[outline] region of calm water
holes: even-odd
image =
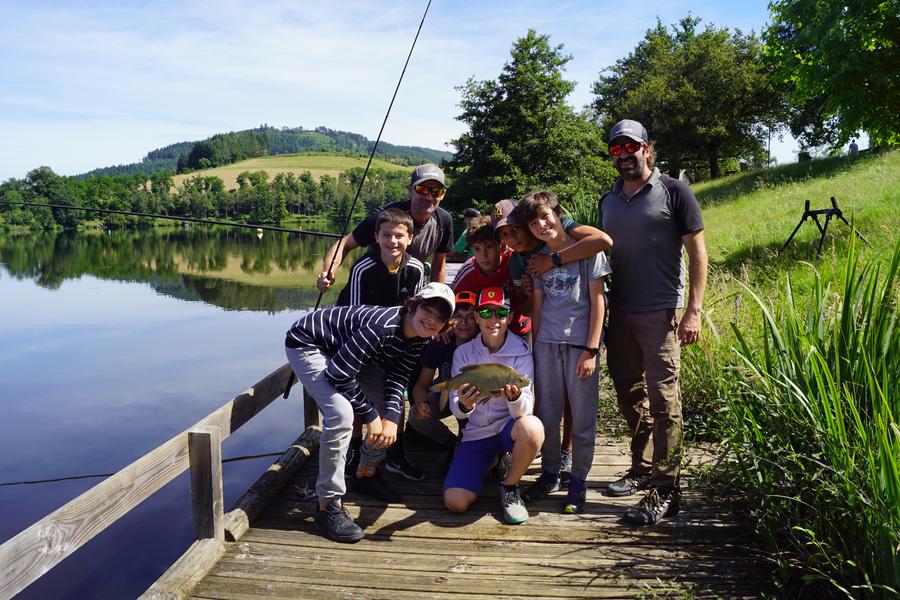
[[[316,304],[314,276],[332,239],[266,234],[260,241],[253,232],[177,228],[166,232],[0,235],[0,412],[0,483],[115,472],[182,431],[285,362],[282,337],[299,312]],[[21,599],[72,598],[131,598],[141,594],[192,543],[189,482],[185,474],[129,513],[19,595]],[[0,538],[3,542],[102,480],[85,479],[58,483],[0,486]],[[283,451],[302,430],[300,394],[275,401],[223,444],[223,457]],[[274,459],[265,458],[224,465],[226,510]]]

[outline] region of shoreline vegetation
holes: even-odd
[[[703,339],[683,352],[682,381],[687,439],[719,446],[721,461],[701,475],[714,500],[725,502],[749,516],[775,568],[775,576],[785,595],[888,598],[900,596],[900,295],[898,276],[900,262],[900,151],[856,157],[837,157],[748,172],[692,185],[703,208],[711,270],[705,301]],[[820,232],[813,223],[805,223],[787,249],[781,247],[801,218],[806,199],[813,209],[829,207],[834,196],[847,219],[868,238],[869,246],[857,240],[845,223],[832,219],[820,259],[815,258]],[[617,435],[623,432],[610,385],[602,389],[600,427]],[[596,202],[567,203],[562,201],[576,221],[596,225]],[[317,217],[282,214],[283,224],[324,224],[335,215],[329,202]],[[402,198],[406,177],[402,172],[397,191],[387,173],[382,191]],[[271,190],[276,183],[261,177],[256,190]],[[10,210],[0,205],[0,216],[8,227]],[[80,222],[97,228],[98,220]],[[235,210],[230,219],[246,214]]]

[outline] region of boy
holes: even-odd
[[[564,405],[567,401],[572,411],[573,427],[572,470],[568,493],[563,509],[564,513],[577,513],[583,511],[586,500],[586,480],[593,460],[599,381],[597,360],[605,308],[603,278],[611,272],[605,256],[602,252],[593,257],[553,268],[534,279],[534,361],[542,366],[536,376],[535,385],[540,402],[536,413],[544,425],[545,442],[542,448],[542,475],[523,494],[527,502],[536,501],[559,489],[561,458],[559,430]],[[516,217],[528,226],[533,235],[547,244],[537,252],[547,253],[559,252],[576,243],[565,231],[560,219],[561,208],[555,195],[549,192],[533,192],[525,196],[516,208]]]
[[[364,306],[336,307],[317,310],[296,321],[287,333],[285,342],[287,358],[304,389],[315,399],[323,420],[319,451],[319,472],[316,484],[318,500],[314,521],[324,537],[340,542],[355,542],[363,537],[362,529],[352,521],[340,501],[346,489],[344,478],[344,463],[355,412],[368,424],[361,468],[372,474],[384,455],[384,450],[394,442],[402,411],[403,393],[413,368],[431,337],[444,329],[455,307],[452,291],[444,284],[430,283],[402,307],[382,307]],[[385,372],[382,388],[364,389],[359,377],[361,369],[373,365],[379,365]]]
[[[480,212],[477,208],[471,207],[464,210],[463,217],[464,229],[455,243],[453,249],[453,257],[464,262],[473,256],[473,252],[466,239],[467,232],[472,226],[475,219],[481,216]]]
[[[555,259],[549,254],[534,254],[546,244],[531,234],[529,229],[518,221],[514,211],[517,201],[506,199],[495,204],[492,216],[495,237],[513,251],[508,262],[510,275],[517,292],[521,292],[520,308],[525,314],[530,316],[533,310],[533,291],[532,274],[525,268],[530,264],[539,263],[542,273],[555,265],[551,262],[545,269],[539,259],[557,260],[560,265],[592,257],[612,246],[612,240],[605,232],[590,226],[582,225],[566,217],[560,218],[564,229],[576,242],[558,253]],[[567,487],[571,476],[572,430],[572,419],[570,407],[566,404],[563,411],[562,458],[560,476],[560,486]],[[539,395],[536,399],[536,405],[540,400]]]
[[[353,265],[347,284],[340,292],[336,304],[340,306],[355,305],[398,306],[417,293],[424,283],[425,273],[423,263],[406,252],[413,239],[413,221],[410,215],[398,209],[384,209],[376,219],[376,246],[373,247]]]
[[[446,447],[452,445],[456,436],[439,420],[450,415],[448,404],[441,405],[440,393],[428,391],[432,385],[451,378],[452,363],[453,355],[458,347],[472,339],[478,332],[475,314],[476,293],[468,291],[456,293],[455,300],[456,309],[451,319],[453,326],[448,341],[441,338],[430,341],[421,358],[421,368],[412,392],[415,407],[410,415],[408,427],[439,445]]]
[[[518,482],[536,455],[544,437],[542,423],[532,415],[533,392],[531,383],[523,388],[511,384],[505,385],[499,396],[483,397],[477,387],[464,383],[450,398],[451,411],[458,419],[467,419],[463,432],[463,441],[458,445],[443,487],[443,501],[449,510],[456,513],[465,512],[478,496],[483,478],[499,452],[512,453],[512,461],[509,471],[501,482],[500,501],[504,522],[517,525],[528,519],[528,513],[519,495]],[[520,337],[507,334],[511,306],[501,287],[488,287],[478,295],[476,318],[480,334],[457,349],[453,358],[452,375],[460,374],[465,366],[493,363],[509,366],[530,379],[533,375],[533,360],[527,344]]]
[[[517,304],[515,293],[509,274],[508,261],[512,251],[498,243],[493,234],[493,228],[489,217],[479,217],[473,223],[467,234],[466,240],[472,248],[474,255],[459,268],[451,286],[455,292],[470,291],[477,293],[488,287],[502,287],[511,301],[514,312],[509,320],[510,330],[519,335],[527,334],[531,328],[530,318],[523,316]]]

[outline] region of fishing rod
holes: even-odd
[[[330,273],[334,265],[344,237],[346,236],[347,230],[372,161],[403,79],[432,1],[428,1],[407,56],[405,62],[374,144],[371,151],[363,174],[361,178],[352,204],[345,222],[335,251],[332,255],[330,263],[325,271]],[[297,378],[292,369],[282,398],[287,398],[290,390]],[[318,309],[325,291],[320,291],[314,310]]]
[[[265,230],[333,238],[342,237],[342,235],[326,232],[310,231],[260,224],[252,224],[191,217],[166,215],[123,210],[94,208],[19,201],[8,201],[0,200],[0,204],[34,206],[63,209],[116,214],[183,221],[188,222],[194,222],[202,224],[221,225]]]

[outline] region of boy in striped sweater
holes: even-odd
[[[372,477],[387,448],[395,441],[402,412],[403,394],[412,371],[430,338],[445,329],[455,308],[454,295],[447,285],[431,282],[402,307],[345,306],[317,310],[296,321],[287,333],[285,342],[287,358],[299,380],[316,402],[323,420],[319,452],[319,472],[316,484],[318,500],[315,521],[323,536],[339,542],[355,542],[363,537],[362,529],[352,521],[340,501],[345,492],[344,464],[355,412],[368,425],[360,470]],[[384,370],[383,395],[367,394],[359,377],[360,371],[371,365],[378,365]]]

